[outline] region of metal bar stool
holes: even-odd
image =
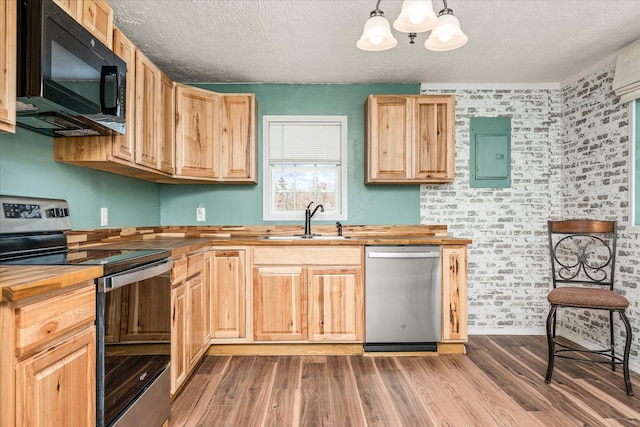
[[[622,365],[627,396],[633,395],[629,372],[629,357],[632,338],[632,330],[625,312],[629,302],[626,298],[614,290],[614,282],[617,230],[616,221],[584,220],[567,220],[563,221],[548,221],[549,246],[551,259],[553,288],[546,297],[551,306],[546,323],[548,347],[548,366],[544,382],[551,383],[555,357],[561,357],[583,362],[610,363],[613,372],[617,365]],[[556,317],[558,308],[566,307],[609,311],[610,348],[587,350],[562,344],[556,341]],[[626,339],[622,358],[615,355],[614,313],[618,313],[626,329]],[[604,359],[586,359],[584,353],[592,353],[604,356]]]

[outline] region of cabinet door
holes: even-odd
[[[309,288],[309,340],[314,341],[362,341],[363,335],[363,292],[361,268],[308,268]]]
[[[159,158],[160,170],[173,175],[175,171],[175,107],[174,84],[168,76],[161,72],[160,100],[162,104],[161,113],[161,119],[159,127],[160,137],[160,149]]]
[[[86,426],[95,425],[96,375],[96,342],[95,327],[92,326],[53,347],[24,360],[16,365],[16,426]],[[7,389],[3,392],[11,393]]]
[[[211,266],[210,275],[213,308],[212,313],[212,338],[246,338],[245,325],[245,250],[215,250],[209,256]]]
[[[135,136],[135,86],[136,47],[119,29],[114,28],[114,53],[126,62],[127,70],[126,103],[126,135],[115,135],[113,138],[113,156],[130,162],[134,162]]]
[[[438,96],[434,95],[415,97],[414,120],[414,130],[415,140],[413,156],[413,177],[423,182],[453,182],[455,167],[455,137],[454,133],[455,115],[454,95],[448,95]]]
[[[172,308],[171,343],[171,393],[174,395],[186,378],[188,370],[187,347],[187,289],[184,283],[173,288],[171,292]]]
[[[219,178],[219,148],[214,145],[219,143],[220,127],[220,96],[214,92],[177,84],[176,89],[176,175],[205,178]]]
[[[467,317],[467,267],[466,246],[442,246],[442,339],[444,342],[451,341],[467,341],[468,322]]]
[[[255,94],[223,94],[222,99],[222,117],[221,176],[223,180],[251,183],[257,183],[256,156],[255,107]]]
[[[135,82],[136,101],[135,110],[135,160],[138,164],[159,170],[159,144],[158,140],[159,134],[160,104],[160,70],[141,52],[137,49],[136,53]]]
[[[187,305],[187,320],[188,366],[190,371],[196,365],[203,353],[204,345],[204,317],[205,289],[201,273],[186,281],[188,296]]]
[[[305,271],[299,267],[257,267],[253,269],[254,329],[254,339],[259,341],[294,340],[307,340],[307,317],[306,308],[307,304]]]
[[[412,128],[412,121],[413,103],[411,98],[402,96],[380,95],[378,96],[369,96],[367,104],[368,111],[367,118],[367,165],[366,182],[384,182],[405,181],[411,178]]]
[[[79,0],[53,0],[55,3],[76,20],[80,22],[80,18],[82,11],[82,2]]]
[[[113,12],[106,0],[82,0],[81,5],[81,15],[79,20],[84,27],[86,28],[103,43],[110,48],[112,48],[113,26]]]
[[[0,132],[15,132],[16,116],[16,46],[17,2],[13,0],[0,0],[0,111]]]

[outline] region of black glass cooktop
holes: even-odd
[[[170,251],[164,250],[124,250],[84,249],[82,250],[69,250],[56,253],[50,253],[20,258],[9,259],[0,261],[0,264],[25,265],[85,265],[89,266],[100,265],[104,266],[104,275],[112,274],[124,271],[166,258],[170,258]]]

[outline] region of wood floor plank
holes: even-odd
[[[328,426],[332,425],[332,415],[327,394],[328,390],[328,382],[327,373],[326,358],[322,357],[322,361],[317,357],[305,358],[302,365],[301,384],[300,425],[312,427],[319,426]]]
[[[398,415],[394,407],[390,403],[390,397],[381,378],[377,374],[373,358],[357,356],[350,356],[349,360],[355,380],[360,400],[364,413],[367,425],[372,427],[395,426],[401,426],[402,424]]]
[[[351,367],[347,358],[340,356],[328,356],[327,361],[328,387],[327,391],[331,406],[334,425],[339,425],[357,427],[366,427],[366,421],[361,403],[358,394],[358,390]]]

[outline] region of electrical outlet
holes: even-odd
[[[206,212],[204,207],[197,207],[196,212],[196,219],[198,222],[202,222],[206,220]]]
[[[101,226],[108,226],[108,208],[105,207],[100,209],[101,218],[100,220]]]

